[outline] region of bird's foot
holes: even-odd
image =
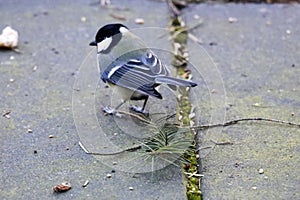
[[[109,106],[105,106],[104,108],[103,106],[103,111],[104,113],[112,115],[112,114],[116,113],[116,110],[113,108]]]
[[[102,109],[106,116],[107,115],[111,115],[115,114],[117,117],[121,117],[122,115],[121,114],[117,112],[117,110],[109,106],[104,106],[106,107],[102,107],[104,108]]]
[[[149,112],[145,111],[144,111],[142,107],[139,107],[131,105],[130,108],[131,110],[137,113],[139,113],[145,115],[145,116],[149,116]]]

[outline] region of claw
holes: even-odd
[[[122,117],[122,114],[118,113],[117,110],[109,106],[106,106],[102,109],[106,116],[107,115],[114,115],[120,118]]]
[[[149,116],[149,112],[144,111],[141,107],[134,106],[130,106],[130,109],[135,112],[140,113],[146,116]]]
[[[117,112],[116,111],[114,108],[113,108],[109,106],[105,106],[103,109],[103,113],[104,112],[107,114],[111,115]]]

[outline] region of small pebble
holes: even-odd
[[[291,30],[287,29],[286,32],[286,34],[291,34]]]
[[[229,17],[228,20],[229,23],[234,23],[238,21],[238,19],[234,17]]]
[[[33,150],[35,151],[32,153],[37,154],[37,150]]]
[[[258,103],[254,103],[253,106],[255,107],[259,107],[262,106]]]
[[[270,21],[266,21],[266,25],[271,25],[273,23]]]
[[[52,135],[47,136],[50,138],[54,138],[56,136]]]
[[[118,164],[115,160],[113,163],[113,165],[117,165]]]
[[[81,22],[86,22],[87,18],[86,20],[86,17],[82,16],[81,18]]]
[[[135,189],[132,187],[127,188],[132,191],[133,190]]]
[[[200,19],[200,16],[196,14],[192,17],[195,19]]]
[[[264,172],[264,171],[261,167],[258,172],[260,173],[258,174],[263,174]]]
[[[14,82],[15,81],[12,77],[11,79],[10,77],[9,82]]]
[[[295,113],[293,112],[292,111],[291,116],[295,116]]]
[[[9,56],[11,57],[8,59],[13,60],[16,58],[14,56]]]
[[[144,19],[140,18],[136,18],[135,21],[136,24],[144,24],[145,23]]]
[[[255,186],[253,186],[252,189],[255,190],[258,188]]]
[[[34,131],[32,129],[28,129],[27,131],[28,133],[32,133]]]
[[[35,65],[32,70],[35,72],[36,71],[38,67]]]
[[[111,178],[113,176],[111,174],[107,174],[106,176],[107,178]]]

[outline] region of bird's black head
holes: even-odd
[[[99,29],[96,35],[95,40],[96,41],[93,41],[88,45],[93,46],[97,46],[101,45],[100,51],[98,50],[99,53],[109,53],[109,52],[121,39],[121,33],[129,29],[125,26],[125,25],[117,23],[115,24],[108,24]]]

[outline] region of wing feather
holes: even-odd
[[[169,73],[167,69],[157,57],[151,51],[146,51],[146,53],[142,55],[137,52],[134,52],[133,55],[135,55],[133,59],[128,59],[126,54],[120,57],[108,66],[104,72],[102,73],[101,78],[104,82],[107,82],[136,91],[144,94],[153,96],[162,99],[161,94],[155,89],[158,85],[163,84],[168,84],[168,85],[193,87],[197,85],[190,81],[169,77]]]

